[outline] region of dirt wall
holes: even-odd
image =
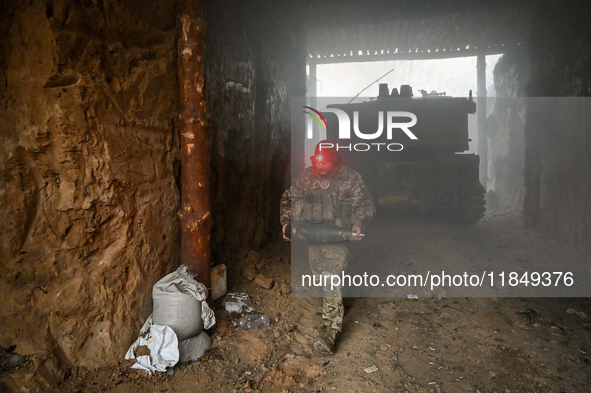
[[[15,352],[25,355],[37,354],[38,370],[36,378],[62,380],[72,365],[91,368],[121,359],[127,347],[135,338],[143,320],[151,311],[151,286],[178,262],[178,217],[179,196],[172,165],[178,157],[175,139],[177,104],[175,29],[176,17],[173,1],[99,1],[35,0],[30,2],[4,1],[0,29],[0,206],[0,303],[0,344],[16,346]]]
[[[258,248],[271,236],[280,236],[279,199],[286,186],[290,156],[290,97],[305,95],[305,35],[298,22],[300,13],[293,5],[270,2],[255,2],[247,4],[242,2],[213,1],[208,4],[207,14],[208,24],[206,87],[211,134],[213,139],[213,198],[214,224],[212,236],[213,253],[215,261],[224,261],[236,251],[244,247]]]
[[[524,47],[504,54],[495,66],[494,73],[494,82],[496,93],[496,97],[488,99],[489,105],[493,106],[493,113],[487,118],[488,132],[488,170],[487,215],[517,215],[521,214],[525,189],[523,178],[525,141],[524,130],[526,110],[525,88],[529,75],[528,55]]]
[[[511,97],[496,100],[494,112],[489,119],[489,192],[487,196],[487,211],[493,214],[517,213],[522,211],[525,225],[541,231],[570,245],[585,249],[591,248],[591,207],[591,134],[588,125],[591,120],[586,113],[590,101],[559,101],[557,97],[589,97],[591,93],[591,35],[586,27],[591,16],[591,8],[588,3],[580,1],[557,3],[542,0],[535,3],[531,20],[530,36],[522,49],[505,54],[495,69],[495,85],[498,97]]]
[[[580,116],[587,109],[571,107],[565,108],[554,108],[550,120],[544,116],[528,115],[525,127],[525,165],[524,170],[526,191],[524,203],[524,217],[526,225],[540,228],[548,234],[570,245],[591,249],[591,132],[588,116]],[[527,95],[537,97],[590,97],[591,90],[591,33],[587,27],[591,16],[591,8],[588,2],[573,1],[560,3],[542,2],[535,8],[534,23],[531,33],[531,78],[527,88]],[[548,119],[557,126],[549,126]]]

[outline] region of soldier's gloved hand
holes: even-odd
[[[351,236],[349,240],[352,241],[359,241],[363,239],[362,237],[358,236],[362,231],[360,227],[356,224],[354,224],[351,229],[354,235]]]
[[[291,239],[286,237],[285,232],[286,226],[290,223],[285,223],[282,227],[283,239],[290,242],[291,240]]]

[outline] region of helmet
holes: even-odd
[[[312,164],[315,165],[319,162],[328,161],[333,163],[335,168],[341,164],[342,158],[340,154],[337,149],[335,144],[329,140],[321,140],[316,146],[314,154],[311,158]]]

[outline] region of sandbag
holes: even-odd
[[[180,341],[196,336],[204,329],[208,329],[215,324],[215,316],[205,301],[207,294],[206,286],[193,279],[186,266],[181,266],[174,272],[164,277],[154,285],[152,293],[153,303],[153,323],[159,325],[165,325],[172,328]]]
[[[211,346],[211,339],[204,330],[199,335],[179,342],[178,344],[179,354],[179,362],[184,363],[182,362],[196,361],[200,359]]]

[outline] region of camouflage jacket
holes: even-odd
[[[359,173],[345,165],[341,165],[333,170],[331,175],[325,179],[338,182],[338,203],[350,203],[352,207],[352,213],[349,225],[358,224],[362,229],[370,222],[376,210],[371,197]],[[292,205],[297,206],[312,189],[314,186],[313,184],[318,177],[314,166],[304,169],[298,177],[293,181],[292,186],[283,193],[280,205],[280,217],[282,226],[292,221]],[[300,215],[293,211],[294,215],[293,219],[297,222],[302,220]],[[342,227],[347,225],[337,218],[334,224]]]

